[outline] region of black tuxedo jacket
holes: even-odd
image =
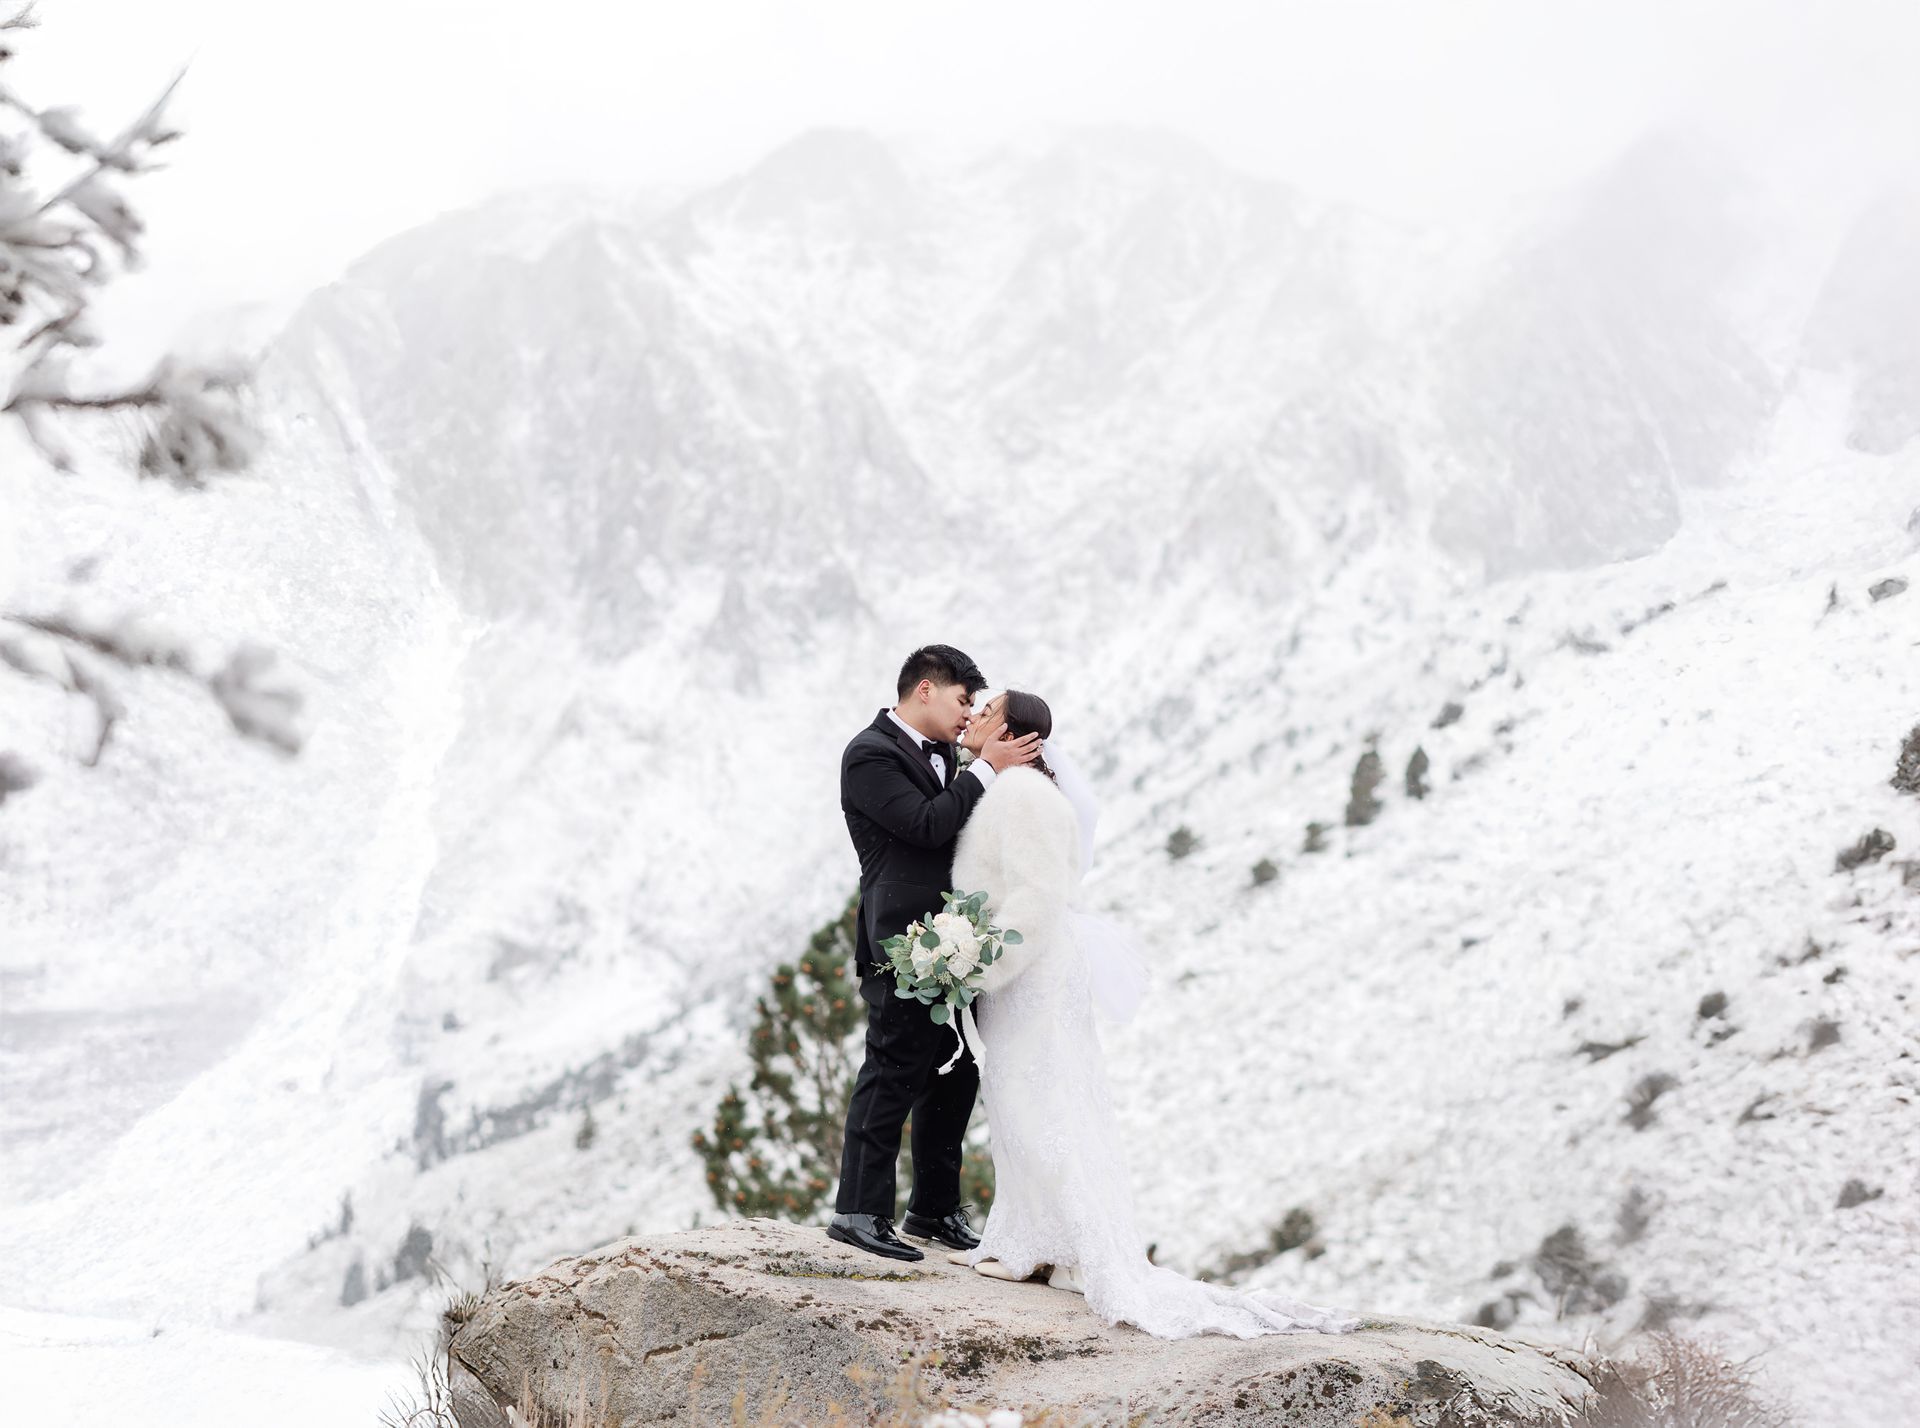
[[[910,922],[941,910],[941,895],[950,889],[951,864],[958,833],[985,790],[977,776],[955,774],[955,749],[943,746],[949,777],[944,789],[921,747],[882,710],[871,725],[852,738],[843,755],[841,770],[842,809],[860,865],[855,962],[857,975],[866,976],[886,963],[879,943],[904,931]]]

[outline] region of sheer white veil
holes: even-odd
[[[1091,867],[1095,832],[1099,815],[1098,801],[1089,782],[1069,755],[1049,738],[1041,742],[1041,756],[1055,776],[1056,785],[1073,806],[1079,825],[1080,850],[1079,869],[1083,880]]]
[[[1080,906],[1077,897],[1070,913],[1073,931],[1087,961],[1092,998],[1097,1011],[1107,1020],[1122,1023],[1132,1020],[1145,996],[1149,968],[1137,941],[1121,923]],[[1100,805],[1091,785],[1074,760],[1050,738],[1041,742],[1042,757],[1054,774],[1056,785],[1073,806],[1078,823],[1080,847],[1079,874],[1082,883],[1090,870]]]

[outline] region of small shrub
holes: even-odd
[[[1416,747],[1408,763],[1405,774],[1405,790],[1408,797],[1417,800],[1424,799],[1430,790],[1426,777],[1430,767],[1429,758],[1422,747]]]
[[[577,1150],[585,1152],[594,1144],[597,1134],[597,1128],[590,1106],[583,1109],[583,1116],[574,1141]]]
[[[1851,871],[1869,862],[1877,861],[1895,848],[1896,844],[1894,837],[1884,829],[1875,828],[1860,838],[1856,843],[1840,852],[1836,857],[1834,872],[1838,873]]]
[[[1863,1181],[1857,1178],[1847,1180],[1840,1193],[1837,1202],[1837,1208],[1848,1209],[1881,1198],[1884,1192],[1882,1188],[1869,1189]]]
[[[1181,860],[1190,855],[1199,845],[1199,839],[1187,826],[1181,825],[1169,835],[1166,846],[1167,854],[1174,860]]]
[[[1670,1074],[1656,1072],[1643,1077],[1635,1085],[1628,1098],[1628,1110],[1624,1118],[1636,1131],[1645,1130],[1655,1119],[1654,1107],[1659,1098],[1679,1084]]]
[[[1640,1316],[1634,1326],[1636,1331],[1649,1332],[1666,1330],[1678,1316],[1698,1318],[1715,1307],[1711,1303],[1687,1300],[1675,1295],[1662,1293],[1650,1293],[1645,1299]]]
[[[1630,1360],[1601,1359],[1594,1381],[1597,1399],[1581,1422],[1593,1428],[1788,1428],[1791,1420],[1783,1410],[1763,1400],[1748,1368],[1732,1363],[1698,1342],[1662,1332],[1648,1333],[1639,1352]]]
[[[1276,880],[1279,875],[1279,868],[1268,858],[1263,858],[1253,866],[1251,873],[1253,886],[1263,886]]]
[[[1910,794],[1920,795],[1920,725],[1916,725],[1907,736],[1896,763],[1896,768],[1890,782],[1896,790]]]
[[[1433,721],[1431,727],[1437,730],[1446,728],[1460,719],[1464,712],[1464,706],[1454,701],[1448,701]]]
[[[1639,1186],[1633,1186],[1629,1190],[1616,1210],[1616,1223],[1615,1242],[1623,1245],[1636,1243],[1644,1236],[1651,1222],[1652,1216],[1649,1197]]]
[[[1350,787],[1350,797],[1345,816],[1346,826],[1355,827],[1370,824],[1379,813],[1381,804],[1377,796],[1377,790],[1384,779],[1384,767],[1378,751],[1369,748],[1357,761]]]
[[[417,1386],[411,1395],[389,1394],[388,1406],[380,1412],[379,1422],[383,1428],[460,1428],[454,1409],[446,1369],[444,1350],[418,1353],[411,1360]]]
[[[1578,1228],[1567,1223],[1544,1238],[1533,1258],[1533,1266],[1545,1290],[1555,1298],[1558,1316],[1605,1310],[1625,1297],[1628,1286],[1625,1277],[1592,1257]]]
[[[393,1282],[398,1283],[412,1278],[428,1276],[433,1242],[432,1233],[417,1223],[411,1223],[395,1255],[393,1266]]]
[[[1324,851],[1327,846],[1326,834],[1329,826],[1315,820],[1306,826],[1302,851],[1309,854]]]
[[[1498,1298],[1484,1302],[1477,1311],[1472,1322],[1478,1326],[1503,1331],[1513,1326],[1518,1320],[1522,1305],[1538,1302],[1536,1296],[1526,1290],[1516,1289],[1507,1291]]]
[[[1265,1243],[1253,1249],[1229,1253],[1199,1276],[1204,1279],[1231,1279],[1271,1262],[1275,1257],[1294,1249],[1302,1249],[1309,1258],[1317,1257],[1324,1247],[1317,1238],[1318,1226],[1310,1210],[1296,1205],[1269,1232]]]

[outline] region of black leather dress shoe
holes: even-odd
[[[922,1243],[935,1240],[956,1250],[970,1250],[980,1243],[980,1237],[973,1232],[968,1219],[967,1208],[963,1206],[944,1216],[937,1218],[925,1218],[909,1212],[901,1224],[901,1232],[907,1239]]]
[[[891,1221],[883,1216],[847,1213],[836,1213],[827,1228],[828,1237],[876,1255],[907,1261],[918,1261],[924,1258],[923,1252],[903,1242],[895,1235]]]

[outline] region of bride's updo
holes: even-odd
[[[1052,721],[1050,708],[1042,698],[1035,694],[1009,689],[1002,696],[1007,734],[1016,738],[1037,733],[1043,740],[1051,736]],[[1057,783],[1054,773],[1047,765],[1043,756],[1037,756],[1030,766]]]

